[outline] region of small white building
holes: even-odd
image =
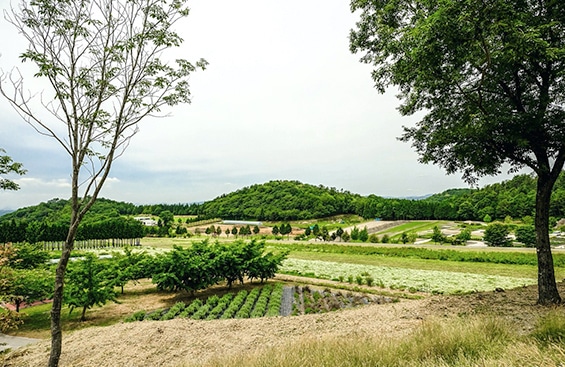
[[[150,217],[134,217],[134,219],[140,221],[143,225],[148,226],[155,226],[158,224],[156,220],[155,220]]]

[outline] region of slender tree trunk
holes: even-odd
[[[555,180],[549,175],[542,174],[538,176],[536,198],[536,214],[535,218],[536,236],[536,245],[538,265],[538,304],[546,305],[561,303],[561,298],[558,291],[555,279],[554,266],[549,237],[549,214],[551,194]]]
[[[64,243],[60,259],[56,269],[52,307],[50,312],[51,318],[51,348],[48,367],[58,367],[62,348],[61,310],[63,303],[63,298],[64,278],[69,260],[73,249],[77,231],[82,217],[79,212],[78,195],[78,184],[73,186],[73,192],[71,200],[71,204],[72,208],[70,225],[67,237]],[[78,182],[78,169],[73,177],[73,183]]]
[[[81,318],[80,321],[83,322],[86,320],[85,314],[86,315],[87,308],[88,307],[84,306],[82,312]]]
[[[63,249],[56,271],[54,290],[51,312],[51,348],[48,367],[54,367],[58,366],[62,348],[61,312],[63,301],[63,293],[64,277],[66,269],[70,256],[72,248],[72,241],[70,244],[65,242]]]

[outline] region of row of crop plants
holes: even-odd
[[[381,304],[395,302],[398,300],[389,297],[381,296],[372,296],[352,293],[350,292],[344,293],[339,291],[335,292],[328,289],[321,290],[313,289],[308,286],[294,286],[293,307],[292,315],[299,315],[317,313],[322,313],[334,311],[344,308],[354,307],[374,303]]]
[[[189,318],[195,320],[208,320],[238,318],[253,318],[267,316],[279,316],[280,312],[283,289],[283,283],[276,283],[254,288],[250,291],[242,290],[236,293],[227,293],[221,297],[214,295],[209,297],[204,301],[200,299],[196,299],[188,304],[180,301],[168,309],[161,309],[149,312],[143,311],[138,311],[125,319],[126,322],[149,320],[170,320],[176,318]]]

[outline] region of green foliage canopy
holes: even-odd
[[[194,243],[189,249],[174,245],[173,250],[158,256],[155,260],[155,267],[153,271],[153,281],[159,289],[174,291],[184,290],[192,292],[206,288],[221,281],[225,280],[230,287],[236,280],[243,282],[244,278],[265,280],[274,277],[276,271],[286,256],[286,252],[275,254],[270,252],[266,254],[264,249],[265,245],[264,241],[253,240],[247,242],[239,241],[232,243],[216,243],[211,245],[206,241]]]
[[[22,175],[26,172],[23,168],[22,164],[13,161],[11,157],[3,153],[7,153],[4,149],[0,148],[0,175],[4,176],[11,173]],[[0,190],[19,190],[19,185],[12,180],[6,178],[0,177]]]
[[[361,11],[357,29],[351,32],[350,43],[352,52],[364,52],[362,61],[376,66],[372,75],[379,92],[391,85],[399,86],[402,103],[400,113],[410,115],[425,109],[425,116],[413,127],[406,127],[401,140],[412,142],[423,163],[435,163],[445,168],[448,173],[463,172],[463,179],[474,184],[479,177],[498,174],[503,164],[508,164],[513,172],[525,167],[531,168],[537,177],[535,224],[537,239],[539,304],[561,303],[557,289],[549,240],[549,214],[552,189],[562,170],[565,162],[565,21],[565,2],[552,0],[528,1],[458,1],[398,0],[378,1],[352,0],[352,11]]]
[[[563,107],[565,62],[565,3],[556,1],[458,1],[452,0],[440,2],[420,0],[378,1],[352,0],[352,11],[361,11],[357,29],[351,32],[350,43],[352,52],[363,52],[362,61],[375,66],[372,76],[378,90],[382,92],[390,85],[399,85],[403,102],[400,113],[409,114],[425,109],[427,113],[414,128],[405,128],[404,141],[412,141],[423,163],[432,162],[445,167],[448,173],[462,171],[465,179],[473,183],[478,176],[498,174],[502,163],[509,163],[513,168],[530,167],[538,174],[551,171],[550,160],[554,161],[557,172],[561,170],[565,156],[565,112]]]
[[[495,247],[506,247],[511,246],[512,242],[510,238],[508,237],[509,233],[509,229],[507,225],[498,222],[489,224],[485,230],[483,239],[487,245]]]
[[[70,306],[71,313],[76,308],[82,308],[81,321],[86,321],[86,311],[96,305],[100,306],[109,301],[116,301],[116,294],[114,290],[114,285],[107,273],[108,265],[105,260],[101,260],[91,253],[86,253],[83,260],[75,261],[70,263],[65,279],[66,283],[64,290],[64,303]]]

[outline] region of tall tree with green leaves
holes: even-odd
[[[75,308],[82,308],[80,321],[86,321],[86,311],[96,305],[100,306],[109,301],[116,301],[116,296],[113,279],[106,276],[106,269],[111,268],[111,264],[98,259],[93,253],[87,253],[82,260],[73,262],[69,267],[69,272],[67,272],[64,302],[70,306],[71,312]]]
[[[6,152],[4,149],[0,148],[0,175],[14,174],[21,175],[25,174],[26,170],[23,169],[23,165],[20,163],[16,162],[15,163],[11,157],[5,154]],[[12,180],[6,178],[0,177],[0,190],[19,190],[19,185]]]
[[[553,0],[525,1],[487,0],[483,1],[459,0],[436,1],[420,0],[387,0],[383,1],[351,0],[351,10],[360,14],[360,19],[350,36],[351,51],[364,53],[361,60],[375,67],[372,74],[377,89],[382,92],[392,84],[400,89],[401,114],[410,115],[423,110],[424,114],[415,127],[406,127],[401,141],[412,142],[423,163],[433,163],[444,167],[448,173],[463,172],[463,178],[470,183],[476,183],[479,177],[498,174],[507,165],[512,173],[528,166],[537,176],[535,220],[538,263],[538,304],[552,304],[562,302],[556,284],[549,238],[549,209],[551,192],[565,162],[565,2]]]
[[[6,18],[26,40],[27,48],[21,55],[22,62],[30,62],[38,67],[34,77],[43,79],[52,90],[48,93],[28,93],[24,86],[24,77],[18,69],[0,76],[0,92],[11,104],[21,117],[39,133],[55,140],[68,155],[71,181],[71,220],[63,251],[56,272],[51,319],[51,334],[52,342],[49,366],[58,366],[62,345],[61,320],[60,316],[63,297],[64,276],[80,222],[96,200],[109,175],[113,162],[124,153],[131,139],[138,131],[138,124],[142,119],[159,114],[164,107],[190,102],[188,76],[198,68],[205,68],[206,63],[203,59],[194,64],[184,59],[171,60],[163,58],[164,51],[181,45],[183,40],[173,29],[175,23],[189,15],[185,0],[132,0],[128,1],[106,0],[53,0],[23,1],[6,13]],[[38,103],[32,100],[34,95],[45,96]]]

